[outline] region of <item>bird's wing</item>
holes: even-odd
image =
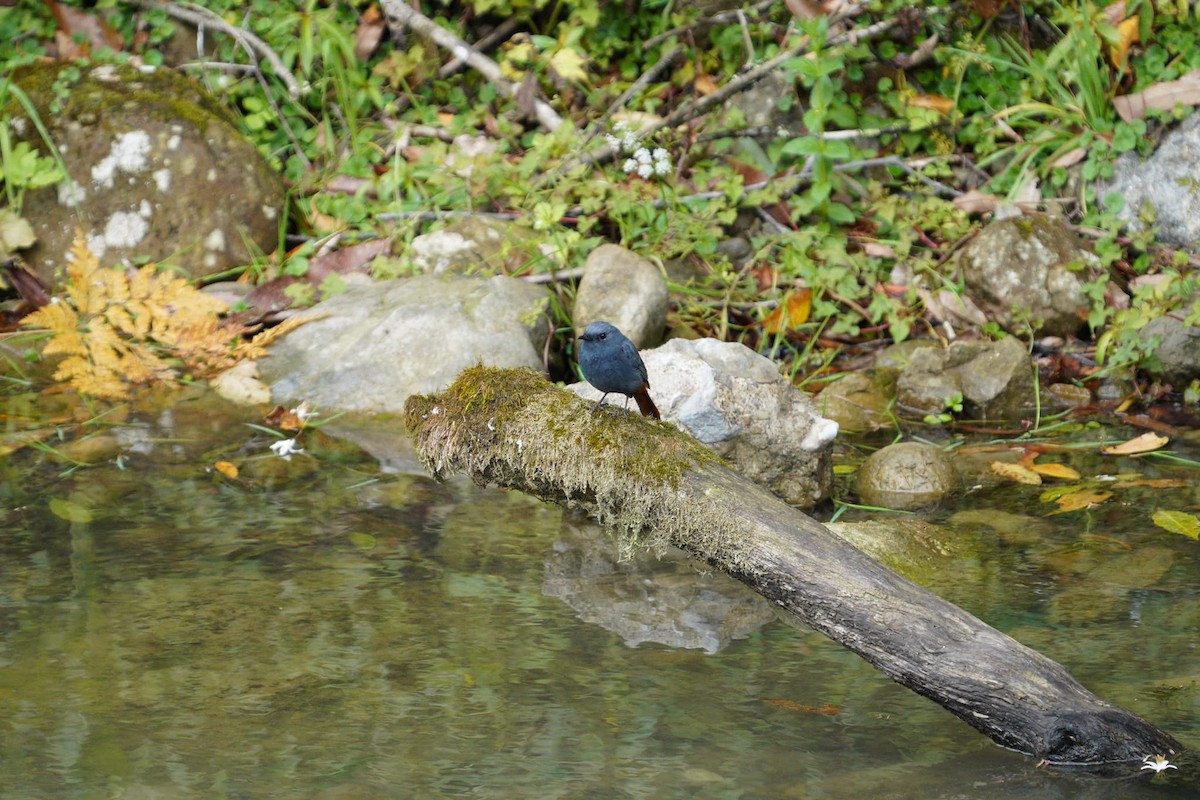
[[[632,341],[626,339],[622,344],[622,348],[624,355],[636,365],[642,379],[648,386],[648,377],[647,370],[644,363]]]

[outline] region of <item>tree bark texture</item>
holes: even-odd
[[[797,618],[855,652],[896,681],[939,704],[999,744],[1052,763],[1095,764],[1179,753],[1183,747],[1171,736],[1132,713],[1096,697],[1075,680],[1067,669],[906,579],[832,534],[827,528],[726,467],[700,445],[675,427],[606,408],[590,415],[587,404],[529,371],[480,368],[468,369],[443,395],[410,397],[404,412],[422,460],[435,476],[465,470],[476,480],[515,488],[557,503],[579,506],[623,531],[632,543],[670,543],[738,579]]]

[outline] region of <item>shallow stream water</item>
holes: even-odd
[[[680,559],[619,561],[606,534],[577,514],[509,492],[385,470],[358,447],[310,429],[290,462],[274,457],[250,413],[221,405],[196,391],[162,407],[133,408],[84,429],[105,458],[86,468],[77,435],[52,436],[4,456],[0,473],[0,798],[874,798],[1192,798],[1200,796],[1200,760],[1185,753],[1174,770],[1105,776],[1039,767],[1033,759],[1001,749],[940,708],[901,687],[823,636],[779,622],[700,565]],[[1196,511],[1197,488],[1137,489],[1093,511],[1049,516],[1033,487],[1001,486],[970,492],[931,518],[937,538],[965,543],[922,572],[920,582],[1070,668],[1090,690],[1149,719],[1192,747],[1200,743],[1200,544],[1149,523],[1154,507]],[[1157,477],[1187,475],[1186,470],[1140,464]],[[212,469],[220,459],[240,465],[234,480]],[[12,412],[8,425],[10,447],[25,424]]]

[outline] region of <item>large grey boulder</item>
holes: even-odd
[[[271,354],[260,362],[261,377],[271,386],[273,402],[289,404],[306,400],[324,413],[336,410],[399,413],[408,395],[443,391],[463,369],[479,364],[503,368],[524,367],[542,371],[541,345],[548,331],[544,314],[548,299],[543,288],[507,277],[450,279],[433,276],[422,276],[353,288],[313,307],[307,314],[319,318],[296,329],[271,347]]]
[[[191,277],[206,276],[248,263],[255,254],[276,248],[285,195],[283,184],[254,146],[240,134],[229,114],[196,83],[168,69],[140,69],[127,65],[102,64],[83,67],[78,77],[68,80],[68,69],[81,69],[75,64],[36,65],[18,72],[17,82],[29,96],[61,154],[70,179],[60,185],[27,193],[23,210],[40,242],[23,255],[46,285],[52,285],[78,229],[82,227],[90,249],[107,265],[135,259],[165,260]],[[41,148],[40,137],[24,109],[11,100],[4,110],[16,135]],[[49,106],[56,99],[62,106],[56,113]]]
[[[664,418],[679,425],[743,473],[789,502],[808,508],[828,497],[832,480],[831,457],[832,443],[838,431],[837,423],[820,416],[813,401],[780,373],[775,363],[740,344],[710,339],[690,340],[674,339],[661,347],[641,353],[649,374],[650,392]],[[601,394],[585,382],[570,387],[586,399],[598,399]],[[610,394],[608,402],[622,407],[625,397]]]

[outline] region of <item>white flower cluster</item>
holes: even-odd
[[[655,175],[663,176],[671,172],[672,166],[670,155],[665,148],[656,148],[652,151],[641,144],[639,137],[623,122],[619,122],[614,126],[613,133],[605,134],[605,138],[610,147],[632,155],[624,161],[623,169],[626,174],[635,172],[644,179],[648,179]]]

